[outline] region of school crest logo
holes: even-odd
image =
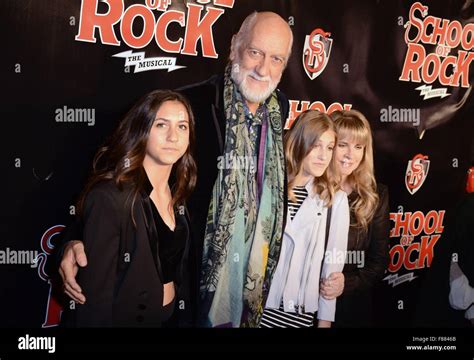
[[[302,57],[303,65],[305,71],[308,77],[313,80],[323,72],[328,62],[330,56],[333,40],[329,38],[332,34],[329,32],[325,32],[323,29],[317,28],[312,31],[310,35],[306,35],[305,40]]]
[[[413,159],[408,162],[405,179],[405,184],[407,189],[412,196],[415,193],[420,189],[424,182],[428,174],[429,169],[430,165],[430,161],[427,156],[421,154],[417,154]]]

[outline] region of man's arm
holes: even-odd
[[[63,256],[60,264],[59,273],[62,279],[65,293],[75,301],[79,303],[84,304],[86,300],[85,296],[82,294],[82,290],[75,279],[79,269],[79,266],[83,267],[87,266],[87,259],[82,241],[78,240],[69,241],[65,247]]]
[[[62,242],[58,245],[58,250],[56,254],[56,261],[59,268],[58,271],[62,279],[65,293],[75,301],[82,304],[86,301],[85,297],[82,293],[82,290],[75,280],[79,267],[83,267],[87,265],[87,258],[84,251],[84,246],[81,240],[83,237],[83,224],[79,216],[76,215],[74,221],[62,232]]]

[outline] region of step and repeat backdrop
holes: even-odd
[[[129,107],[143,94],[157,88],[175,88],[201,81],[223,71],[228,59],[231,38],[247,15],[254,11],[270,10],[280,14],[291,26],[294,36],[293,52],[279,87],[290,98],[290,113],[286,127],[305,109],[316,109],[330,113],[340,109],[357,109],[366,115],[373,129],[376,178],[390,188],[390,263],[375,292],[378,325],[382,327],[466,326],[463,312],[451,309],[448,301],[451,246],[448,229],[456,206],[465,195],[466,174],[474,159],[474,110],[472,93],[474,49],[474,6],[471,1],[402,1],[218,0],[67,0],[5,1],[0,3],[2,93],[0,112],[2,120],[1,162],[2,182],[0,257],[1,268],[0,297],[1,325],[19,327],[53,327],[59,323],[61,309],[51,277],[54,266],[53,251],[60,231],[70,223],[75,213],[74,205],[90,168],[93,154]]]

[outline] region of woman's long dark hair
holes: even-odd
[[[146,174],[142,164],[145,157],[147,143],[152,126],[155,120],[157,111],[166,101],[178,101],[186,108],[189,119],[189,145],[185,153],[173,166],[171,177],[174,182],[172,189],[172,207],[183,205],[195,186],[197,169],[195,161],[192,154],[195,140],[194,119],[191,107],[187,99],[180,93],[169,90],[155,90],[142,97],[126,114],[113,134],[97,152],[94,158],[92,172],[79,198],[77,205],[78,213],[82,214],[85,199],[87,195],[94,186],[102,181],[113,180],[120,190],[125,185],[132,185],[132,209],[138,194],[143,188]],[[132,212],[132,220],[135,225],[135,220]]]

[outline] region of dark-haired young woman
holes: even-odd
[[[184,205],[186,199],[193,189],[196,181],[196,166],[191,151],[194,140],[194,121],[189,102],[179,93],[166,90],[157,90],[146,95],[129,111],[107,143],[95,155],[92,174],[78,202],[79,215],[82,223],[84,245],[87,256],[87,266],[78,270],[77,278],[87,301],[68,307],[62,319],[66,326],[84,327],[147,326],[158,327],[172,316],[175,305],[176,293],[184,273],[189,243],[189,224]]]

